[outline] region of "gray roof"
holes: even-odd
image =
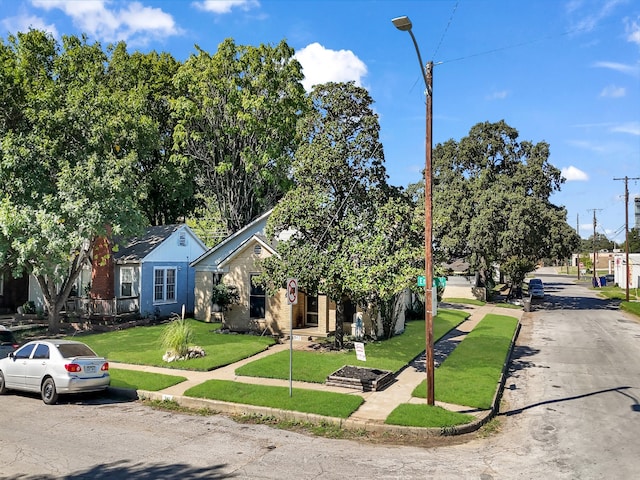
[[[197,268],[198,265],[207,265],[211,268],[217,269],[222,262],[245,244],[248,240],[254,236],[260,236],[261,240],[268,244],[264,235],[266,224],[269,217],[273,210],[273,208],[260,216],[238,231],[228,237],[223,241],[206,252],[191,263],[191,266]]]
[[[141,236],[126,240],[119,239],[113,242],[118,245],[118,249],[114,254],[114,259],[118,262],[130,262],[141,261],[163,242],[167,239],[184,224],[175,224],[171,225],[165,225],[148,227],[145,233]]]

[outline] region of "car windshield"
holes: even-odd
[[[79,357],[82,356],[86,357],[88,356],[93,357],[97,356],[89,347],[83,344],[60,344],[56,345],[61,354],[65,358]]]

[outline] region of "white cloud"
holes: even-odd
[[[589,178],[587,174],[579,169],[573,166],[572,166],[562,168],[561,173],[564,178],[568,181],[587,181]]]
[[[574,25],[573,29],[580,30],[591,31],[597,27],[600,23],[612,14],[615,8],[619,5],[624,5],[628,0],[605,0],[607,1],[597,3],[581,1],[570,1],[566,6],[567,13],[575,17]]]
[[[640,67],[637,65],[629,65],[615,62],[611,62],[601,61],[593,64],[594,67],[602,68],[606,68],[620,72],[626,74],[634,76],[640,76]]]
[[[572,146],[593,152],[602,153],[606,151],[604,146],[602,144],[581,140],[571,140],[566,143]]]
[[[600,94],[601,97],[616,98],[624,97],[626,94],[626,89],[623,87],[618,87],[614,85],[610,85],[605,87]]]
[[[230,13],[233,8],[239,8],[245,11],[259,7],[260,3],[256,0],[203,0],[205,1],[193,2],[192,5],[201,10],[211,12],[218,14],[223,14]]]
[[[295,57],[302,66],[305,77],[302,83],[307,92],[315,85],[330,82],[339,82],[354,81],[356,85],[361,86],[361,80],[367,73],[367,67],[351,50],[341,50],[337,51],[328,49],[317,43],[313,43],[296,52]]]
[[[626,25],[627,35],[627,40],[630,42],[635,43],[640,46],[640,22],[633,20],[635,21],[628,20]],[[640,20],[640,17],[637,18]]]
[[[58,32],[54,24],[46,24],[44,20],[40,17],[31,15],[20,15],[13,17],[4,18],[1,23],[5,30],[14,34],[18,32],[26,32],[30,29],[35,29],[45,31],[49,33],[54,37],[59,37]]]
[[[74,24],[82,31],[103,41],[112,42],[123,40],[130,41],[135,44],[146,44],[150,38],[164,38],[181,33],[172,16],[166,13],[159,8],[148,7],[137,1],[128,3],[125,7],[118,9],[110,7],[109,1],[31,0],[34,6],[47,10],[58,9],[71,18]]]
[[[510,92],[506,90],[501,90],[503,91],[497,91],[490,94],[486,96],[487,101],[488,100],[501,100],[505,99],[509,96]]]
[[[640,136],[640,122],[627,122],[629,123],[620,124],[615,126],[610,129],[611,132],[623,133],[627,133],[633,135]]]

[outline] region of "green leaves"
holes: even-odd
[[[544,257],[560,255],[571,249],[575,238],[566,222],[566,212],[549,202],[550,195],[559,190],[563,181],[560,171],[548,162],[549,146],[543,142],[536,144],[526,141],[518,141],[518,131],[501,121],[496,123],[484,122],[472,127],[468,136],[457,142],[452,140],[436,146],[433,157],[434,167],[434,230],[435,246],[440,256],[446,259],[465,257],[471,259],[474,268],[486,270],[492,262],[527,265]]]

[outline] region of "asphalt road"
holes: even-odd
[[[350,478],[403,479],[421,478],[454,479],[565,479],[637,478],[640,470],[640,449],[637,438],[640,427],[640,322],[622,314],[610,303],[597,299],[596,295],[567,277],[541,274],[546,286],[547,299],[535,302],[533,312],[525,315],[503,401],[499,432],[484,438],[475,437],[465,443],[431,448],[394,446],[318,438],[262,426],[237,424],[222,416],[192,416],[153,410],[137,403],[88,398],[70,399],[57,406],[45,406],[38,397],[21,395],[0,396],[0,479],[204,479],[229,478],[274,479],[346,479]]]

